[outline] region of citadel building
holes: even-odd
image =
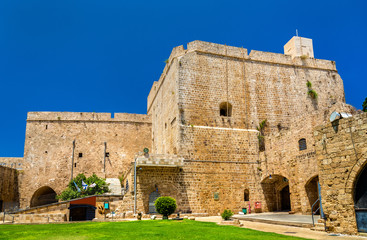
[[[296,213],[311,214],[311,206],[319,199],[318,188],[320,182],[323,209],[325,213],[326,225],[329,231],[351,233],[367,230],[367,223],[358,221],[359,216],[364,216],[367,200],[366,189],[367,173],[365,169],[367,143],[366,138],[367,114],[358,114],[352,106],[345,104],[343,82],[336,69],[335,62],[314,58],[312,39],[293,37],[284,47],[284,54],[264,52],[235,47],[199,41],[187,43],[187,50],[182,46],[174,48],[159,80],[154,82],[147,100],[147,114],[107,113],[28,112],[26,131],[24,158],[1,158],[0,162],[13,168],[5,167],[0,168],[14,183],[3,184],[1,198],[3,206],[7,202],[9,206],[19,204],[21,209],[34,209],[40,206],[57,202],[55,196],[64,190],[71,178],[79,173],[90,175],[94,173],[111,183],[112,193],[120,198],[114,202],[114,207],[122,212],[154,212],[154,201],[159,195],[176,197],[179,213],[216,215],[226,209],[238,212],[245,207],[260,211],[290,211]],[[329,118],[332,112],[351,113],[353,117],[330,123]],[[118,178],[122,175],[130,186],[127,192],[122,192]],[[13,169],[22,167],[21,174],[15,174]]]

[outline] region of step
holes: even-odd
[[[321,218],[320,219],[319,218],[317,222],[320,223],[325,223],[325,220]]]
[[[325,232],[325,228],[322,224],[322,226],[319,226],[315,225],[315,226],[311,228],[311,230],[318,231],[320,231]]]

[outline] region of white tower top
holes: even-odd
[[[284,54],[293,56],[291,58],[305,56],[314,58],[313,46],[312,39],[295,36],[294,35],[284,46]]]

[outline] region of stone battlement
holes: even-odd
[[[22,170],[23,166],[23,158],[21,157],[0,157],[0,166],[11,168],[19,170]]]
[[[143,114],[116,113],[115,113],[112,119],[111,113],[106,113],[84,112],[28,112],[27,121],[94,121],[99,122],[97,121],[106,122],[104,121],[113,122],[134,122],[147,123],[151,123],[151,119],[150,116]]]

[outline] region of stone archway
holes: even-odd
[[[305,190],[307,195],[308,201],[307,213],[311,213],[312,210],[311,209],[313,204],[317,201],[319,197],[318,190],[318,185],[319,179],[318,175],[315,176],[310,178],[305,185]],[[316,203],[314,207],[314,211],[319,208],[319,203]],[[315,212],[318,213],[319,213],[319,211]]]
[[[356,179],[354,191],[354,199],[355,211],[357,226],[359,232],[367,232],[367,165],[365,165],[361,172],[359,174]]]
[[[56,192],[51,188],[47,186],[44,186],[36,190],[31,199],[30,206],[31,207],[35,207],[49,204],[54,203],[59,201],[56,198]]]
[[[269,211],[289,211],[291,210],[291,206],[289,186],[289,179],[281,175],[270,175],[264,179],[261,183],[268,212]]]
[[[357,229],[362,232],[364,231],[358,226],[363,226],[360,224],[358,225],[358,218],[357,214],[362,213],[362,216],[363,215],[362,211],[356,211],[357,205],[355,208],[356,201],[359,201],[355,198],[361,195],[356,196],[357,190],[356,192],[357,185],[361,179],[362,182],[364,171],[365,173],[367,170],[367,154],[365,154],[358,158],[358,161],[354,164],[350,170],[348,175],[345,180],[345,192],[347,199],[348,202],[350,203],[347,205],[351,207],[346,210],[352,215],[354,211],[354,213],[353,217],[355,221],[352,226],[352,228]],[[359,194],[364,191],[360,189],[358,190]]]

